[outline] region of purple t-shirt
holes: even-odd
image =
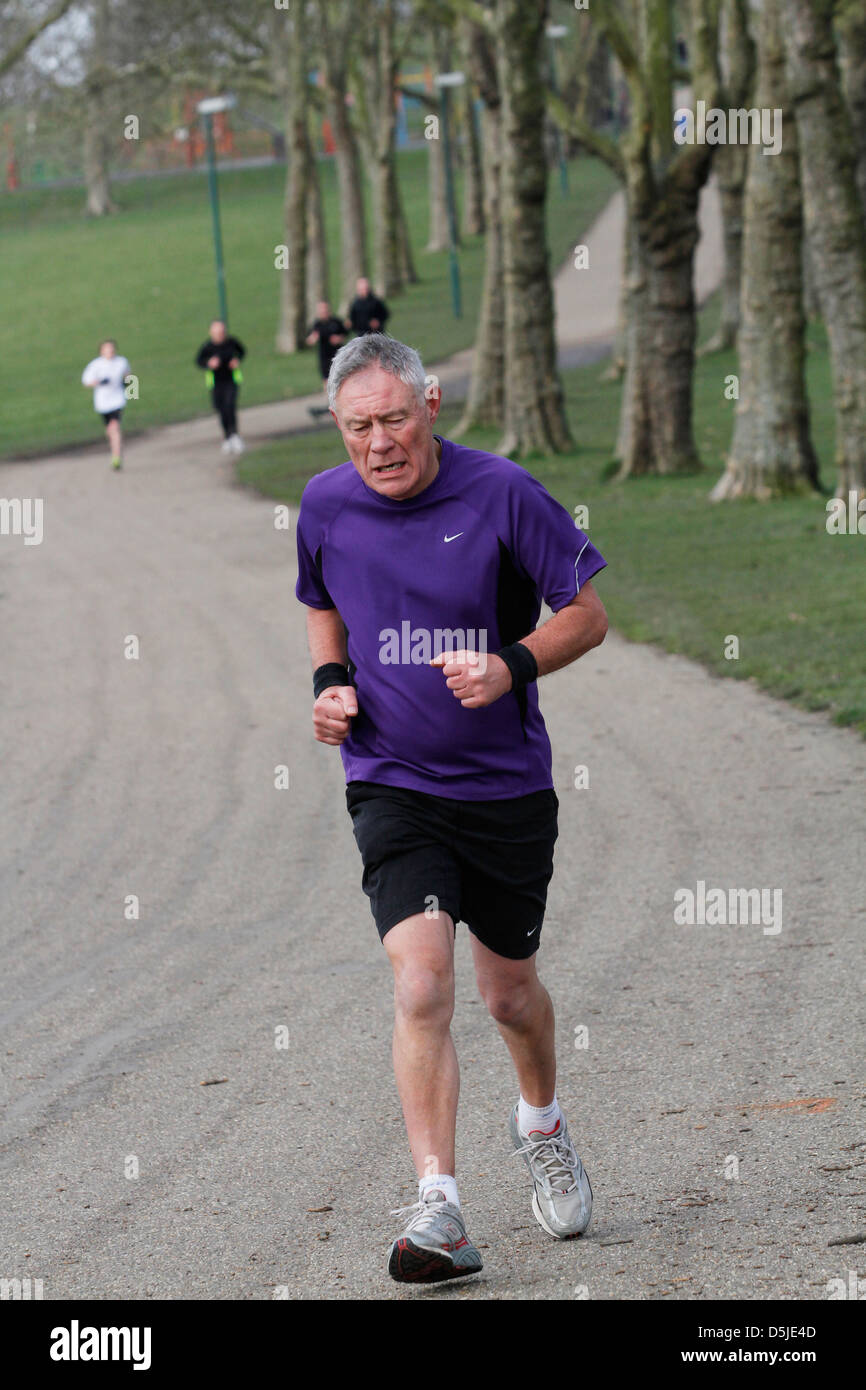
[[[536,682],[482,709],[465,709],[447,687],[441,668],[429,666],[429,657],[462,647],[491,654],[534,631],[543,598],[555,612],[573,601],[582,585],[607,563],[570,516],[537,479],[513,461],[443,440],[440,467],[432,483],[413,498],[401,501],[382,496],[368,487],[350,461],[314,476],[304,488],[297,528],[298,565],[297,598],[312,608],[338,610],[348,631],[348,654],[360,710],[341,749],[347,781],[364,780],[465,800],[505,799],[552,787],[551,746],[539,708]]]

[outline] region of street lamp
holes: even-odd
[[[546,33],[550,43],[550,83],[552,92],[557,96],[559,95],[556,55],[556,41],[566,36],[569,32],[567,26],[559,24],[549,24],[546,28]],[[561,189],[563,196],[568,195],[568,179],[567,166],[564,154],[564,145],[563,136],[558,124],[554,124],[554,130],[557,156],[560,174]]]
[[[220,318],[227,324],[228,320],[225,276],[222,245],[213,124],[214,114],[231,109],[236,105],[235,96],[221,96],[202,100],[197,103],[197,109],[203,120],[207,145],[209,190],[216,264],[217,284]]]
[[[445,170],[445,184],[449,245],[449,266],[453,310],[455,318],[460,318],[462,314],[460,278],[457,251],[457,228],[450,141],[450,90],[465,83],[465,75],[460,71],[437,74],[434,82],[441,92],[441,105],[440,118]]]

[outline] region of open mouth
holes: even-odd
[[[387,476],[402,470],[405,466],[405,461],[398,461],[392,463],[376,466],[372,470],[375,475],[380,476]]]

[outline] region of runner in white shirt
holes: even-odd
[[[89,363],[82,374],[82,385],[94,390],[94,409],[102,415],[111,451],[112,467],[118,471],[122,466],[121,416],[126,403],[125,378],[130,372],[130,364],[125,357],[118,355],[116,341],[109,339],[100,343],[100,355]]]

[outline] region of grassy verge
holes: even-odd
[[[707,494],[722,470],[735,404],[724,399],[724,380],[736,367],[733,353],[700,360],[697,367],[695,389],[696,432],[705,470],[696,476],[610,482],[611,445],[616,433],[620,386],[600,381],[600,366],[571,370],[564,377],[576,447],[571,453],[528,460],[527,465],[571,513],[580,503],[590,507],[589,533],[609,563],[596,582],[614,626],[629,639],[650,642],[695,659],[719,675],[754,680],[764,689],[810,710],[825,710],[836,723],[853,727],[866,737],[866,680],[863,668],[863,614],[866,609],[866,536],[827,534],[825,498],[710,504]],[[346,458],[337,430],[268,443],[241,459],[241,480],[282,501],[297,501],[307,477]],[[830,370],[823,330],[815,324],[809,333],[808,384],[814,439],[827,489],[834,485]],[[461,442],[495,450],[496,435],[477,431]],[[731,634],[739,637],[740,659],[725,660],[725,639]],[[702,338],[713,330],[717,307],[712,302],[702,316]],[[457,410],[445,410],[441,418],[443,434],[456,424]]]
[[[87,222],[81,215],[82,189],[36,190],[0,195],[0,299],[8,311],[0,317],[0,357],[9,367],[4,379],[7,404],[0,426],[0,456],[36,454],[99,438],[101,424],[79,379],[101,336],[115,337],[139,379],[140,398],[128,405],[125,424],[129,433],[204,413],[209,407],[203,374],[193,366],[193,357],[215,311],[215,278],[206,182],[200,173],[117,184],[113,194],[121,210],[112,217]],[[320,390],[315,350],[284,357],[274,351],[279,273],[274,267],[274,247],[282,241],[283,168],[275,166],[220,174],[220,194],[231,326],[249,349],[244,368],[243,405],[248,406]],[[476,322],[483,262],[483,237],[467,239],[460,253],[464,303],[462,319],[454,320],[450,303],[447,253],[425,253],[428,232],[426,150],[400,153],[399,172],[420,282],[393,300],[390,331],[415,345],[431,363],[471,343]],[[548,212],[552,258],[558,265],[607,200],[616,181],[597,160],[585,158],[571,164],[569,195],[562,197],[557,172],[551,176]],[[321,163],[331,281],[335,297],[339,287],[339,211],[333,161]]]

